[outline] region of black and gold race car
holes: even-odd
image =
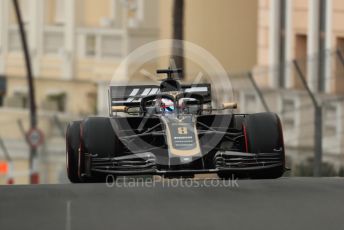
[[[109,117],[89,117],[81,121],[71,122],[68,126],[66,136],[67,173],[71,182],[91,182],[104,181],[106,175],[120,176],[139,175],[160,175],[166,177],[191,177],[196,174],[209,173],[216,173],[220,178],[227,179],[234,175],[238,177],[267,179],[281,177],[285,170],[285,153],[281,123],[277,115],[273,113],[239,114],[232,113],[237,106],[235,102],[223,103],[220,108],[212,108],[211,84],[199,84],[183,85],[172,77],[177,73],[181,73],[180,69],[157,70],[158,74],[167,74],[167,79],[163,80],[160,85],[109,86]]]

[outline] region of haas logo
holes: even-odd
[[[182,135],[186,135],[188,132],[186,127],[178,127],[178,134]]]

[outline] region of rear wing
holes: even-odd
[[[159,86],[155,85],[130,85],[128,86],[110,86],[109,91],[110,110],[112,115],[112,106],[124,106],[135,107],[140,105],[141,98],[145,96],[159,94],[160,90]],[[202,95],[204,98],[204,103],[211,103],[211,84],[190,84],[188,85],[181,85],[182,89],[182,92],[189,93],[196,93]]]

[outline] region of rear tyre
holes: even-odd
[[[77,183],[81,182],[79,177],[78,174],[78,152],[80,145],[80,127],[81,121],[76,121],[69,123],[67,128],[66,135],[66,159],[67,175],[69,179],[72,183]]]
[[[245,139],[245,147],[247,152],[254,153],[263,153],[276,152],[276,149],[280,149],[281,158],[283,159],[283,164],[279,167],[274,168],[256,172],[251,174],[250,177],[256,179],[273,179],[278,178],[282,176],[285,170],[285,156],[283,136],[281,124],[279,117],[274,113],[259,113],[255,114],[251,114],[246,117],[243,124]]]
[[[81,160],[80,165],[81,169],[84,173],[85,165],[85,152],[96,156],[101,158],[104,157],[112,157],[116,156],[119,149],[119,141],[117,135],[116,135],[110,122],[110,118],[102,117],[90,117],[85,120],[82,124],[82,138],[81,142],[82,150],[80,153],[79,159]],[[82,182],[105,182],[107,175],[95,173],[93,171],[90,177],[82,177]]]

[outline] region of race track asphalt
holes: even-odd
[[[327,230],[332,229],[344,229],[344,179],[338,178],[282,178],[277,180],[246,180],[238,181],[238,187],[234,182],[230,186],[220,181],[199,181],[192,187],[188,184],[180,184],[175,187],[176,182],[151,184],[145,187],[128,183],[109,187],[103,184],[28,185],[0,186],[0,229],[6,230],[13,229],[50,229],[66,230],[81,229],[157,229],[161,230],[198,229],[248,229],[252,230],[267,229],[286,230],[297,229]]]

